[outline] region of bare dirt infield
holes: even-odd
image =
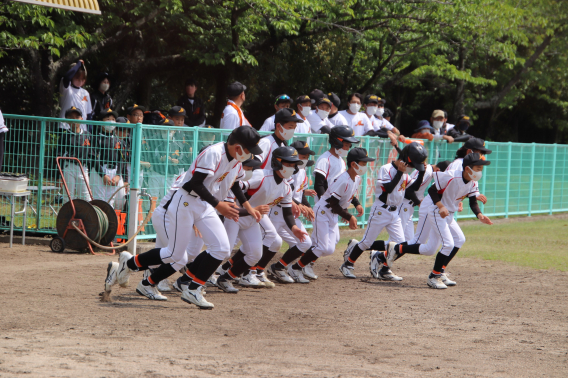
[[[131,288],[114,290],[114,303],[100,303],[107,262],[113,258],[70,253],[54,254],[45,246],[16,246],[12,250],[1,244],[0,253],[4,275],[4,288],[0,296],[0,377],[26,376],[76,377],[353,377],[565,377],[568,373],[568,274],[556,271],[540,271],[476,259],[455,258],[450,269],[459,286],[443,291],[435,291],[426,286],[425,280],[433,262],[432,258],[406,256],[397,263],[396,272],[404,277],[403,283],[386,283],[368,279],[368,255],[363,255],[356,268],[357,280],[345,280],[338,271],[342,255],[339,251],[316,264],[319,281],[306,285],[280,285],[271,290],[246,289],[234,296],[209,287],[207,297],[216,307],[211,311],[202,311],[181,301],[174,291],[165,303],[152,302],[136,294],[134,288],[141,274],[131,277]]]

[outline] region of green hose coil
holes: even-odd
[[[98,220],[99,226],[100,224],[99,231],[95,240],[97,243],[100,242],[101,238],[107,233],[109,226],[109,221],[107,216],[99,207],[95,206],[93,206],[94,209],[97,214]]]

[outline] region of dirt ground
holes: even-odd
[[[339,251],[317,263],[316,270],[321,279],[308,285],[279,285],[271,290],[246,289],[235,295],[224,294],[215,288],[208,288],[207,298],[217,306],[211,311],[200,310],[181,301],[177,292],[168,293],[168,302],[153,302],[136,294],[134,288],[141,274],[131,277],[131,288],[114,290],[114,303],[100,303],[107,262],[114,258],[71,253],[53,254],[47,246],[16,246],[12,250],[2,243],[0,252],[6,282],[0,297],[0,377],[28,376],[40,377],[386,377],[565,377],[568,373],[568,274],[556,271],[541,271],[474,259],[456,258],[449,268],[459,286],[441,291],[426,287],[426,277],[433,263],[433,258],[406,256],[397,262],[395,271],[405,279],[400,283],[387,283],[369,279],[368,255],[363,255],[356,266],[357,280],[345,280],[338,270],[342,255]]]

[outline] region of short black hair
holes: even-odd
[[[354,97],[356,97],[360,99],[361,103],[363,103],[363,98],[362,94],[358,93],[350,93],[347,99],[348,104],[352,99]]]
[[[185,85],[186,87],[189,86],[197,86],[196,80],[193,78],[189,78],[185,81]]]

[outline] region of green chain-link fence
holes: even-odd
[[[138,226],[149,210],[151,196],[159,202],[178,176],[189,168],[195,156],[204,146],[226,140],[230,131],[206,128],[173,127],[81,121],[81,127],[90,132],[88,145],[77,146],[64,129],[71,121],[51,118],[13,115],[4,115],[9,131],[6,138],[6,149],[2,171],[27,174],[30,179],[28,185],[30,191],[27,230],[55,235],[55,222],[59,209],[68,200],[54,159],[65,150],[77,151],[79,147],[89,151],[81,163],[89,168],[90,185],[95,198],[106,200],[125,183],[141,192],[140,200],[135,202],[129,200],[129,191],[124,189],[116,194],[112,201],[116,211],[120,212],[124,224],[118,235],[125,237],[132,221],[128,215],[137,213],[135,221]],[[568,211],[568,145],[555,145],[486,142],[486,146],[494,151],[487,158],[493,162],[484,172],[480,185],[481,192],[490,200],[481,209],[487,216],[527,215]],[[377,158],[362,181],[359,197],[366,211],[359,224],[365,225],[373,202],[376,174],[379,167],[396,159],[397,154],[387,140],[373,137],[362,137],[360,145],[368,150],[370,156]],[[431,163],[453,159],[461,143],[425,142]],[[329,148],[326,135],[298,134],[293,139],[306,141],[316,153],[315,159]],[[65,161],[63,170],[68,173],[69,180],[75,187],[73,197],[88,197],[79,189],[83,186],[76,176],[77,170],[73,163]],[[0,198],[0,229],[9,229],[9,207],[6,198]],[[152,239],[155,235],[151,222],[137,238]],[[467,205],[457,218],[473,217]],[[13,220],[21,230],[23,217],[19,216]],[[313,183],[313,168],[308,168],[311,188]],[[117,126],[112,133],[107,132],[104,126]],[[133,204],[137,205],[137,212],[128,207]],[[105,179],[106,174],[113,182]],[[132,177],[139,177],[136,183]]]

